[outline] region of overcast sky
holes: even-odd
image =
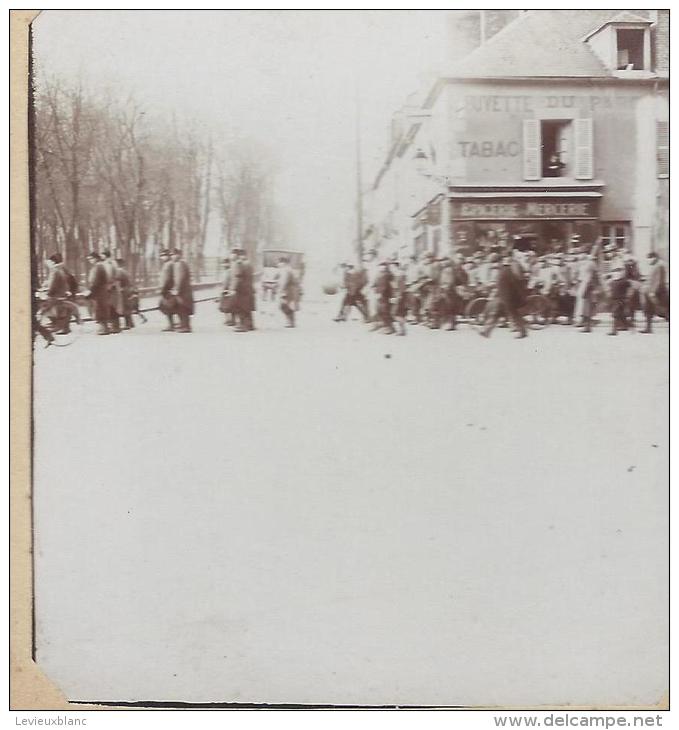
[[[139,100],[161,114],[173,112],[191,117],[218,135],[232,128],[267,143],[275,151],[280,167],[276,183],[277,198],[291,224],[296,244],[314,257],[349,249],[355,228],[354,106],[356,76],[360,78],[365,185],[369,184],[385,153],[390,115],[418,85],[422,75],[440,66],[444,46],[443,11],[72,11],[45,10],[34,24],[35,59],[38,70],[74,79],[81,77],[89,86],[107,88],[123,96],[132,91]]]

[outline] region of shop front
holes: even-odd
[[[486,190],[480,191],[450,191],[451,243],[454,251],[467,255],[480,251],[507,249],[533,250],[539,255],[550,252],[566,250],[577,235],[580,246],[589,247],[596,241],[599,234],[599,212],[602,193],[598,190]]]

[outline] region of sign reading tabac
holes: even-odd
[[[536,198],[529,200],[452,200],[452,218],[458,220],[487,219],[589,219],[597,217],[597,202],[590,199],[579,199],[573,198],[566,200]]]

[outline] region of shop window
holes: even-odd
[[[660,179],[669,177],[669,122],[665,121],[657,121],[656,130],[657,164],[657,175]]]
[[[631,241],[630,230],[630,226],[629,222],[605,222],[601,224],[601,241],[604,246],[612,244],[617,248],[630,248]]]
[[[645,29],[619,29],[617,32],[617,63],[616,68],[619,70],[644,70],[644,53]]]

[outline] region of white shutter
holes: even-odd
[[[541,172],[542,161],[541,158],[541,144],[540,121],[532,119],[525,119],[523,122],[523,144],[524,166],[524,179],[529,180],[538,180],[542,177]]]
[[[592,118],[575,119],[575,179],[593,179],[593,141]]]
[[[661,178],[665,178],[669,177],[669,121],[657,121],[656,130],[657,164],[657,176]]]

